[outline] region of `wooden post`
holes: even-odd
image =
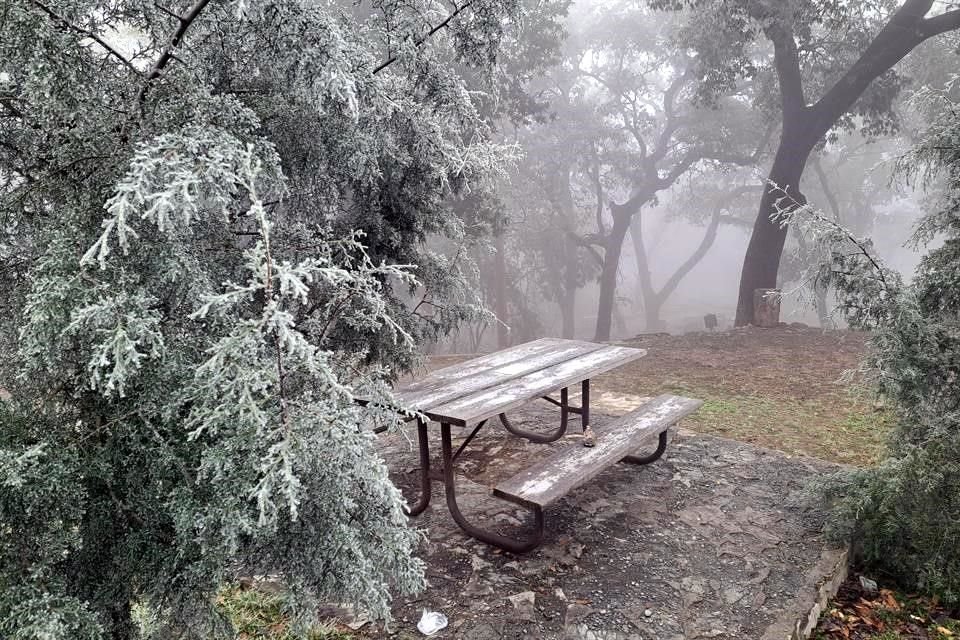
[[[779,289],[758,288],[754,290],[754,325],[767,328],[777,327],[779,323],[781,292]]]

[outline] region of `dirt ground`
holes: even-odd
[[[454,523],[445,505],[442,485],[434,483],[431,506],[411,522],[426,533],[421,555],[427,561],[428,590],[415,598],[395,603],[395,622],[389,630],[369,624],[358,632],[364,637],[406,640],[423,637],[415,628],[424,608],[447,615],[449,626],[434,637],[470,640],[542,639],[547,640],[675,640],[718,639],[785,640],[816,598],[818,588],[842,561],[842,552],[829,546],[817,533],[816,516],[804,508],[799,492],[810,477],[832,471],[834,465],[684,430],[674,436],[663,459],[645,466],[616,465],[546,510],[545,543],[530,553],[514,556],[467,537]],[[505,535],[521,537],[528,531],[530,516],[524,509],[492,497],[489,487],[559,449],[583,446],[577,433],[549,445],[537,445],[509,435],[493,423],[472,442],[457,463],[459,503],[467,519]],[[402,434],[384,434],[378,441],[394,480],[410,501],[417,498],[417,454]],[[520,428],[545,431],[556,422],[558,412],[544,402],[510,414]],[[594,424],[600,427],[612,418],[594,409]]]
[[[594,379],[595,393],[633,397],[646,397],[668,392],[704,399],[705,404],[685,425],[691,429],[780,450],[792,455],[802,455],[845,464],[867,465],[878,460],[892,418],[869,390],[855,381],[841,380],[845,372],[857,368],[865,347],[866,334],[847,331],[828,331],[802,326],[785,326],[775,329],[745,328],[722,332],[677,335],[657,334],[642,336],[623,344],[647,349],[647,356]],[[473,356],[432,356],[428,366],[438,368]]]
[[[431,506],[413,522],[426,533],[422,553],[428,568],[429,589],[416,599],[396,602],[394,627],[364,626],[359,633],[364,637],[417,638],[416,624],[424,608],[445,613],[451,624],[436,637],[478,640],[533,638],[576,640],[689,640],[711,638],[782,640],[789,636],[845,561],[845,555],[820,537],[816,514],[806,511],[799,497],[808,479],[837,469],[836,463],[867,465],[879,458],[891,415],[862,384],[843,380],[844,372],[856,368],[865,350],[866,336],[851,332],[826,332],[802,326],[785,326],[775,329],[748,328],[716,333],[640,336],[623,344],[647,349],[647,356],[595,379],[590,392],[595,425],[629,411],[650,397],[667,391],[705,400],[701,410],[683,421],[664,458],[648,466],[615,465],[547,510],[544,545],[530,553],[515,557],[469,538],[451,521],[440,484],[434,483]],[[508,435],[494,424],[485,428],[457,462],[460,505],[467,518],[504,534],[524,535],[529,518],[523,509],[493,498],[489,487],[560,447],[581,446],[575,434],[549,445],[536,445]],[[417,456],[410,435],[393,433],[377,439],[394,480],[411,501],[417,497]],[[528,406],[510,415],[522,428],[546,430],[554,423],[556,411],[546,403]],[[437,368],[472,358],[472,354],[430,357],[427,368]]]

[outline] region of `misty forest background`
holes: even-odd
[[[801,179],[790,184],[769,174],[781,137],[782,112],[771,43],[755,33],[735,44],[723,30],[707,31],[707,24],[749,25],[749,16],[717,17],[716,12],[734,12],[737,3],[693,3],[686,13],[662,13],[633,3],[573,4],[568,7],[563,44],[545,68],[525,85],[529,102],[499,134],[520,149],[516,172],[496,190],[496,209],[505,219],[492,229],[493,241],[475,252],[482,303],[497,316],[461,327],[432,352],[468,352],[521,342],[543,335],[596,339],[627,338],[645,332],[704,330],[704,314],[717,314],[720,329],[734,326],[744,261],[764,184],[794,185],[804,200],[860,237],[872,239],[875,253],[900,272],[911,273],[921,258],[919,250],[908,242],[928,194],[927,187],[895,173],[900,155],[916,143],[930,116],[917,103],[917,91],[948,85],[956,75],[956,35],[919,43],[910,56],[882,74],[824,136],[816,140]],[[801,28],[836,29],[852,39],[842,44],[823,33],[802,35],[797,66],[814,93],[839,81],[887,13],[847,15],[851,5],[839,3],[831,11],[820,5]],[[788,232],[776,278],[761,285],[784,290],[781,320],[832,329],[846,324],[811,273],[817,261],[804,234],[796,226]],[[734,55],[740,46],[745,61],[704,73],[704,56]],[[539,39],[546,23],[529,25]]]
[[[0,637],[18,640],[234,637],[236,630],[216,598],[243,575],[272,576],[283,585],[285,625],[306,630],[324,602],[350,603],[376,620],[389,621],[392,598],[424,590],[423,534],[408,523],[404,501],[378,452],[371,425],[400,429],[413,412],[395,402],[390,385],[423,365],[425,353],[475,352],[550,335],[609,341],[643,332],[701,329],[704,314],[717,314],[721,328],[752,323],[755,289],[785,290],[783,320],[868,331],[861,381],[884,398],[893,425],[882,461],[821,479],[808,496],[836,541],[854,542],[859,562],[954,607],[960,602],[960,117],[957,72],[960,4],[951,0],[672,0],[580,2],[561,0],[376,0],[365,2],[206,0],[0,0]]]

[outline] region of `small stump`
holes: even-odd
[[[754,290],[754,325],[767,328],[777,327],[779,324],[781,293],[780,289],[773,289],[759,288]]]

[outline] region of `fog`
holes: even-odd
[[[774,47],[765,38],[709,31],[709,25],[692,22],[690,14],[658,12],[628,4],[574,3],[563,22],[564,33],[554,56],[541,51],[548,64],[513,58],[508,66],[514,71],[528,67],[527,104],[498,132],[503,142],[517,146],[517,157],[495,190],[500,221],[492,226],[493,241],[471,246],[479,302],[493,314],[470,324],[432,347],[436,353],[487,350],[547,335],[596,340],[624,340],[644,333],[722,330],[752,323],[751,293],[759,288],[781,290],[780,321],[830,329],[845,327],[829,287],[825,291],[815,276],[822,263],[814,237],[798,223],[781,227],[774,214],[797,212],[843,229],[869,245],[872,254],[909,279],[922,253],[908,241],[930,195],[916,188],[904,159],[929,119],[912,101],[919,92],[948,84],[954,58],[942,44],[924,44],[885,75],[899,82],[867,90],[815,140],[797,142],[810,132],[790,133],[792,113],[780,97]],[[809,113],[833,98],[849,53],[821,52],[835,67],[819,67],[812,54],[797,61]],[[719,50],[747,61],[748,65],[704,57]],[[867,31],[880,16],[847,17]],[[536,28],[524,51],[546,46]],[[828,26],[820,24],[819,44],[825,47]]]

